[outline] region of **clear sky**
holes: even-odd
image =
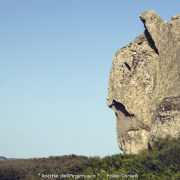
[[[170,20],[171,16],[180,13],[180,5],[179,0],[141,0],[137,1],[133,0],[44,0],[0,0],[0,156],[20,158],[44,157],[71,154],[75,154],[91,156],[102,156],[114,154],[120,152],[116,143],[115,120],[114,112],[106,106],[106,100],[108,80],[113,56],[120,47],[124,46],[134,39],[137,35],[143,32],[144,28],[139,18],[141,11],[154,9],[163,19]]]

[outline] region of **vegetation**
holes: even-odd
[[[105,179],[136,179],[149,180],[157,179],[162,180],[171,179],[173,180],[180,179],[180,138],[176,139],[170,139],[169,138],[155,142],[153,148],[148,151],[143,151],[137,155],[124,155],[120,154],[106,157],[102,158],[98,157],[89,157],[72,155],[66,156],[35,159],[22,160],[8,160],[0,161],[0,180],[27,180],[50,179],[96,179],[100,180]],[[86,177],[82,175],[87,175]]]

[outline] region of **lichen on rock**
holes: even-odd
[[[165,138],[166,136],[177,137],[179,136],[180,128],[180,14],[173,17],[171,22],[167,22],[163,20],[153,11],[146,11],[141,14],[140,18],[144,25],[145,29],[143,34],[135,38],[133,42],[117,51],[113,59],[109,80],[108,90],[107,105],[115,111],[117,121],[116,125],[118,145],[123,152],[128,154],[133,153],[137,153],[144,149],[148,149],[149,145],[151,145],[153,141],[159,138]]]

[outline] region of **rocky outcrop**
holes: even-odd
[[[107,102],[108,106],[114,110],[116,115],[117,121],[116,130],[117,128],[117,139],[119,147],[125,153],[137,153],[141,150],[149,148],[154,140],[168,136],[173,137],[178,137],[180,130],[180,14],[173,17],[171,22],[167,22],[163,20],[153,11],[146,11],[141,14],[140,18],[144,25],[145,29],[143,34],[135,38],[133,42],[117,51],[113,59],[109,81]]]

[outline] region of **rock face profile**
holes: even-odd
[[[107,101],[107,105],[115,111],[117,121],[116,128],[118,145],[123,152],[127,154],[135,154],[144,149],[150,148],[154,141],[159,138],[165,138],[166,136],[178,138],[180,131],[180,15],[173,16],[171,22],[167,22],[163,20],[153,11],[146,11],[141,14],[140,18],[144,25],[145,29],[143,34],[135,38],[133,42],[117,51],[113,59],[109,80]]]

